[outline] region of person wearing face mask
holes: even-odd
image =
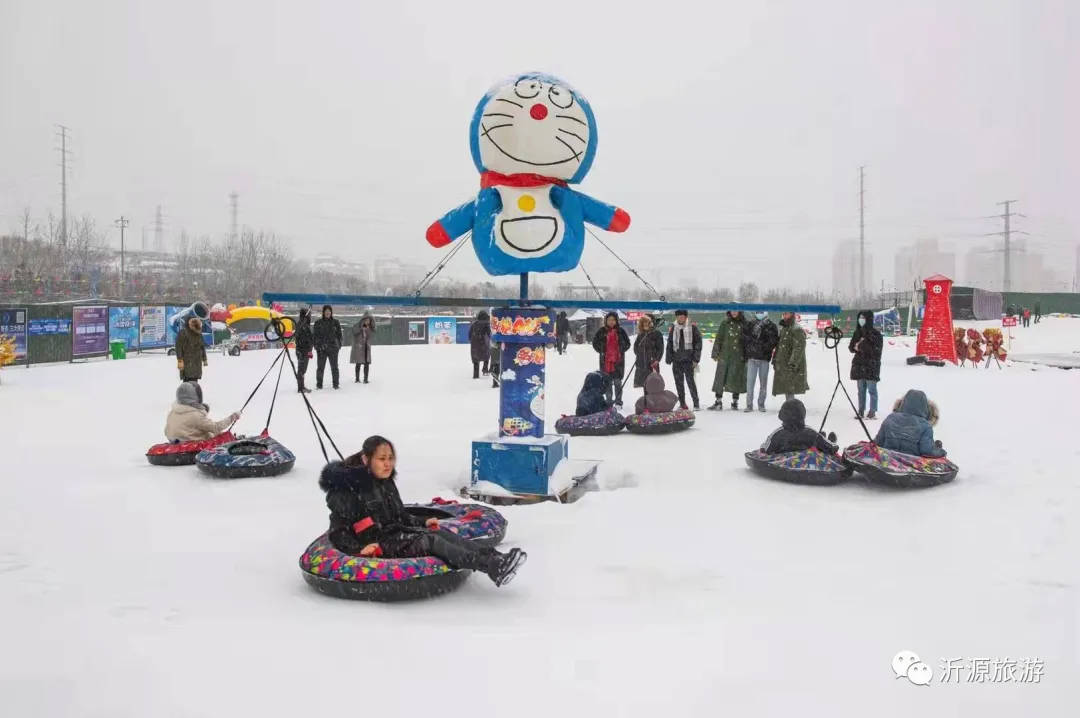
[[[754,397],[755,379],[758,383],[757,408],[764,413],[770,363],[779,341],[779,333],[775,323],[770,320],[766,311],[755,312],[753,321],[746,322],[743,329],[743,353],[747,368],[746,390],[747,394],[747,404],[744,412],[752,412],[754,407]]]
[[[806,341],[805,333],[795,320],[795,314],[791,312],[783,312],[780,323],[779,338],[773,361],[775,373],[773,383],[773,396],[783,395],[786,401],[794,399],[796,394],[802,394],[808,391],[806,355],[805,351]]]
[[[486,573],[497,586],[507,585],[528,556],[517,547],[504,554],[492,548],[485,548],[440,527],[438,519],[417,517],[406,510],[396,486],[396,454],[393,444],[387,439],[376,435],[364,440],[361,451],[341,461],[330,462],[321,472],[319,483],[330,511],[329,540],[336,549],[344,553],[368,557],[403,558],[430,556],[438,557],[455,569],[470,569]]]
[[[714,376],[713,391],[716,398],[715,403],[708,409],[716,411],[721,410],[724,391],[731,392],[732,396],[731,409],[738,409],[739,394],[747,387],[746,366],[743,349],[743,329],[745,321],[742,311],[728,311],[726,317],[720,324],[715,335],[711,358],[718,362]]]
[[[857,322],[857,326],[849,342],[849,351],[853,354],[850,377],[857,382],[858,392],[858,417],[862,418],[867,407],[867,393],[870,397],[869,412],[864,414],[867,419],[875,419],[878,405],[877,383],[880,379],[880,371],[883,342],[882,334],[874,327],[872,310],[859,311]]]

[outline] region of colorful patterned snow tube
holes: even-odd
[[[690,428],[695,423],[696,415],[691,410],[679,409],[671,412],[633,414],[626,418],[625,423],[627,431],[637,434],[662,434],[680,431]]]
[[[190,465],[195,463],[197,455],[204,450],[214,448],[226,443],[236,441],[237,437],[227,431],[214,437],[205,440],[174,443],[170,442],[153,445],[147,452],[146,457],[151,465],[170,466]]]
[[[875,482],[887,484],[903,488],[922,488],[934,486],[952,481],[958,473],[958,467],[947,458],[932,458],[917,456],[885,449],[867,441],[858,443],[844,449],[844,457],[856,470]]]
[[[196,463],[199,469],[217,478],[239,478],[276,476],[289,471],[295,463],[295,455],[280,443],[273,439],[264,431],[258,438],[243,439],[202,451],[196,456]]]
[[[825,453],[815,448],[801,451],[769,454],[759,449],[745,453],[745,460],[748,467],[761,476],[792,483],[821,486],[838,484],[851,475],[852,469],[839,458]]]
[[[335,597],[355,600],[394,601],[428,598],[452,591],[465,582],[470,570],[453,569],[440,559],[430,556],[415,558],[392,558],[355,556],[338,551],[324,533],[311,543],[300,558],[299,563],[304,580],[321,593]],[[495,546],[505,533],[506,521],[496,510],[477,504],[461,504],[435,499],[432,504],[407,507],[412,514],[439,518],[441,527],[471,539],[482,545]]]
[[[603,436],[612,435],[622,431],[626,420],[614,406],[605,411],[583,416],[563,416],[555,422],[555,428],[557,433],[573,436]]]

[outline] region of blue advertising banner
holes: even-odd
[[[103,354],[108,351],[109,334],[108,329],[108,306],[81,306],[73,307],[72,312],[73,339],[72,348],[72,356],[76,357]]]
[[[166,342],[169,347],[175,346],[177,336],[177,332],[168,320],[168,319],[187,308],[183,306],[178,306],[170,305],[165,307],[165,313],[167,328],[167,335]]]
[[[49,319],[32,319],[27,322],[27,333],[31,336],[58,335],[63,335],[70,334],[71,330],[71,320],[65,319],[47,318]]]
[[[167,339],[166,316],[166,308],[162,306],[141,306],[139,310],[139,345],[141,349],[166,347],[168,343]]]
[[[428,342],[432,344],[455,344],[457,339],[457,322],[456,318],[434,317],[428,317]]]
[[[26,357],[27,329],[27,310],[23,308],[0,310],[0,334],[14,338],[16,361],[23,361]]]
[[[109,312],[109,342],[123,340],[127,349],[137,349],[139,345],[139,307],[135,306],[128,307],[110,307]]]

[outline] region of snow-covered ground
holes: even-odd
[[[913,338],[888,341],[880,390],[883,416],[907,387],[923,387],[943,408],[937,433],[962,471],[953,484],[913,493],[872,488],[857,480],[831,489],[795,486],[756,478],[741,456],[775,427],[775,413],[701,412],[695,429],[668,437],[574,438],[572,457],[601,459],[601,490],[572,505],[510,506],[507,544],[526,547],[531,558],[513,585],[501,590],[477,575],[451,596],[402,606],[343,601],[316,594],[302,581],[296,560],[307,543],[325,528],[327,513],[316,480],[323,462],[300,399],[285,381],[271,428],[299,457],[294,471],[280,478],[215,482],[192,468],[149,467],[143,453],[160,435],[176,383],[174,362],[160,355],[108,362],[3,370],[0,411],[0,716],[30,716],[593,715],[1065,716],[1076,711],[1080,604],[1078,540],[1080,372],[1017,364],[1004,370],[907,367]],[[372,432],[389,436],[398,446],[401,491],[408,501],[450,495],[465,481],[470,439],[494,429],[496,397],[487,380],[471,380],[466,346],[375,347],[371,386],[357,385],[343,372],[343,389],[310,395],[343,451],[353,451]],[[215,417],[239,407],[273,354],[255,351],[234,359],[214,354],[203,383]],[[1046,671],[1039,684],[940,683],[942,658],[1040,658]],[[573,345],[567,357],[550,356],[548,421],[571,409],[584,372],[596,366],[592,348]],[[1014,352],[1080,351],[1080,320],[1050,319],[1014,333]],[[810,344],[810,422],[819,421],[836,378],[832,351]],[[929,688],[894,679],[889,662],[902,648],[917,652],[936,674]],[[829,424],[846,444],[861,438],[848,406],[837,404]],[[270,393],[263,390],[237,427],[248,434],[261,430]],[[698,383],[708,390],[714,365],[706,359]]]

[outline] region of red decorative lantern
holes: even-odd
[[[957,365],[958,361],[954,339],[949,295],[951,291],[952,280],[942,275],[935,275],[924,280],[926,291],[926,302],[923,321],[917,340],[916,354],[925,355],[931,359],[947,360]]]

